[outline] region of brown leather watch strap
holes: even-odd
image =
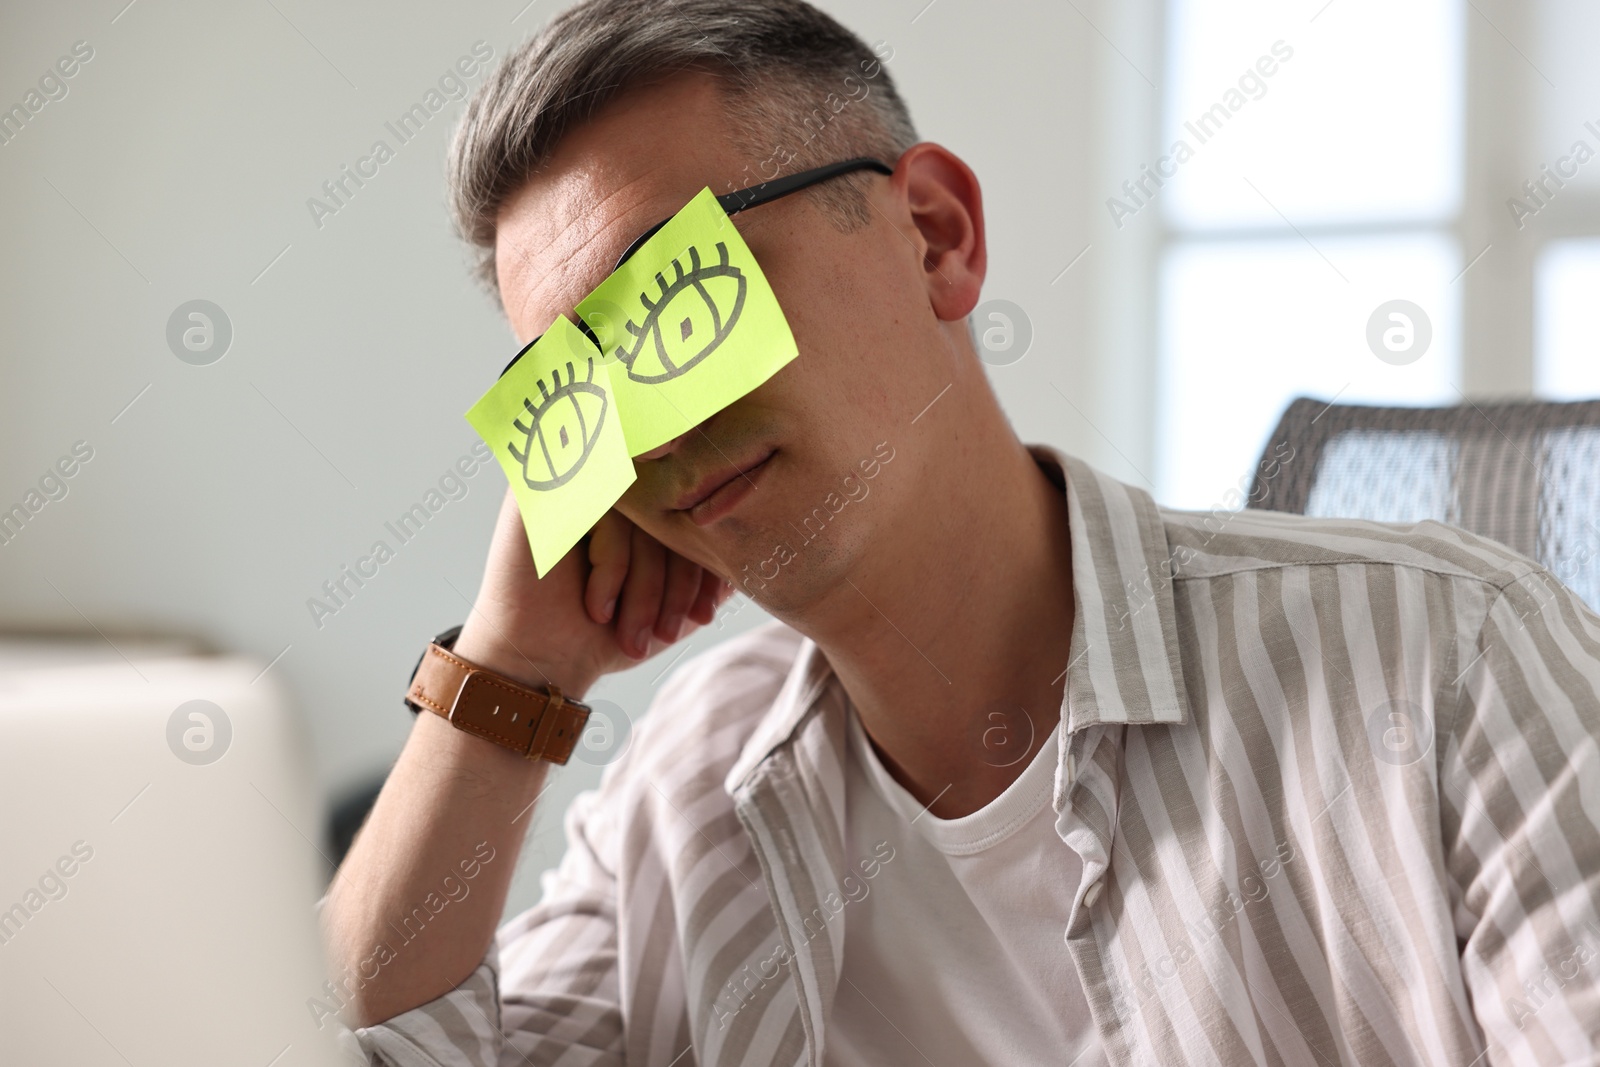
[[[529,759],[542,759],[561,765],[567,764],[590,714],[589,706],[563,698],[558,687],[551,686],[548,693],[529,688],[458,657],[437,644],[430,644],[414,677],[406,699],[449,720],[458,729],[513,750]]]

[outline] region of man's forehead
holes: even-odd
[[[498,225],[496,257],[502,298],[513,325],[521,332],[531,324],[533,332],[541,331],[555,315],[566,312],[611,271],[620,253],[639,232],[653,224],[650,204],[661,199],[648,190],[648,175],[616,183],[604,183],[592,176],[566,176],[554,182],[533,181],[511,200]]]
[[[546,166],[507,201],[498,220],[496,258],[502,299],[514,329],[530,338],[557,315],[566,313],[613,269],[618,256],[640,233],[672,214],[705,185],[716,186],[730,166],[724,117],[713,76],[687,75],[663,84],[623,94],[562,140]]]

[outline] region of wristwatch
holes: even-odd
[[[405,703],[414,713],[426,708],[451,722],[457,729],[513,750],[531,760],[542,759],[562,766],[568,762],[592,710],[588,705],[565,698],[554,684],[547,690],[532,688],[455,656],[452,650],[462,628],[458,625],[438,635],[424,652],[413,672]]]

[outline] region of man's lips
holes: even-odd
[[[767,448],[742,461],[722,467],[705,477],[690,491],[681,496],[673,505],[674,511],[691,512],[690,518],[700,524],[719,516],[726,509],[722,507],[708,508],[708,504],[724,502],[722,498],[733,496],[728,491],[737,481],[745,490],[755,488],[749,482],[751,473],[764,464],[775,454],[776,449]],[[730,506],[737,500],[729,499],[725,502]],[[742,497],[742,491],[736,495]]]

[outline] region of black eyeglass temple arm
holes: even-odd
[[[771,180],[748,188],[718,195],[718,202],[729,214],[797,192],[812,185],[859,170],[870,169],[885,175],[893,175],[893,168],[883,161],[869,157],[858,157]]]
[[[868,157],[858,157],[776,179],[740,190],[718,195],[716,199],[726,213],[731,215],[748,208],[761,205],[828,180],[860,170],[870,169],[887,176],[893,174],[893,167],[879,159]],[[663,227],[670,219],[657,224],[633,242],[624,252],[617,262],[618,268]]]

